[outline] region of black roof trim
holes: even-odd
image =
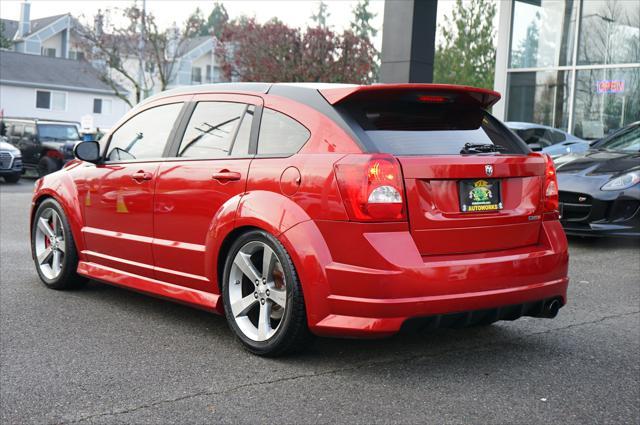
[[[253,93],[278,95],[303,104],[312,108],[326,116],[334,122],[342,129],[365,151],[371,151],[371,146],[365,147],[366,139],[358,135],[356,130],[358,127],[347,121],[344,116],[321,95],[319,89],[345,86],[341,84],[319,83],[271,83],[249,82],[241,82],[237,83],[221,83],[190,86],[185,86],[163,92],[146,99],[140,105],[163,98],[184,94],[221,93],[229,93],[248,94]]]
[[[269,91],[269,93],[287,98],[296,101],[312,108],[326,116],[334,122],[349,135],[360,148],[366,151],[369,150],[362,144],[362,138],[357,135],[353,128],[344,118],[321,94],[318,89],[312,86],[289,84],[274,84]]]

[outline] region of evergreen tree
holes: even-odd
[[[202,11],[199,7],[187,18],[187,35],[190,37],[201,35],[208,35],[208,30],[206,21],[203,15]]]
[[[213,34],[219,39],[223,32],[225,27],[229,20],[229,16],[224,5],[220,2],[215,2],[214,7],[212,11],[207,20],[206,26],[207,34]]]
[[[320,1],[317,13],[311,15],[311,20],[315,22],[317,27],[322,28],[328,28],[327,21],[331,14],[327,11],[328,7],[324,1]]]
[[[435,53],[434,68],[434,82],[440,83],[461,84],[493,89],[495,62],[495,54],[493,20],[496,13],[496,3],[491,0],[472,0],[468,1],[456,0],[456,4],[451,17],[445,17],[445,23],[442,28],[444,42],[438,46]]]
[[[375,17],[377,15],[369,11],[369,0],[360,0],[353,10],[353,19],[350,25],[351,31],[358,37],[367,41],[372,44],[372,39],[377,35],[378,30],[372,26],[371,22]],[[379,81],[379,52],[375,51],[374,56],[374,61],[372,65],[372,77],[373,81]]]
[[[11,48],[12,44],[11,40],[8,39],[3,36],[4,30],[4,24],[1,20],[0,23],[0,48],[7,49]]]
[[[357,36],[370,39],[376,36],[378,31],[371,24],[371,20],[377,15],[369,11],[369,0],[360,0],[353,11],[354,18],[350,25],[353,33]]]

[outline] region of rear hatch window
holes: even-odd
[[[457,155],[463,153],[465,144],[498,146],[492,154],[527,154],[529,150],[524,143],[501,123],[477,105],[450,103],[447,98],[433,97],[439,101],[417,101],[413,99],[389,101],[384,99],[370,99],[366,102],[346,102],[338,106],[339,111],[351,125],[370,151],[389,153],[395,155]]]

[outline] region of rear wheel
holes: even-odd
[[[32,225],[32,251],[36,269],[41,280],[48,287],[54,289],[68,289],[78,287],[85,283],[87,279],[76,274],[78,259],[76,249],[67,219],[60,205],[54,199],[47,199],[41,203],[36,211]]]
[[[39,161],[37,166],[38,176],[41,177],[54,172],[60,168],[59,162],[53,158],[47,156],[43,156]]]
[[[240,236],[231,247],[225,263],[223,286],[223,299],[226,317],[232,330],[247,349],[255,354],[266,356],[278,356],[302,349],[313,339],[308,329],[303,294],[294,266],[287,252],[278,240],[265,231],[251,231]]]

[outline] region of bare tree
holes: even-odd
[[[175,70],[184,46],[190,38],[199,32],[200,22],[194,14],[187,21],[181,30],[176,27],[164,30],[160,29],[153,15],[135,6],[122,9],[108,9],[104,13],[100,12],[95,16],[93,25],[76,25],[76,32],[86,56],[100,71],[102,80],[114,90],[115,95],[123,99],[131,106],[140,101],[158,85],[161,91],[166,89],[175,78]],[[111,15],[116,14],[125,19],[120,19],[121,25],[105,25],[105,22],[112,22]],[[128,95],[122,85],[131,86],[133,94],[132,100]]]

